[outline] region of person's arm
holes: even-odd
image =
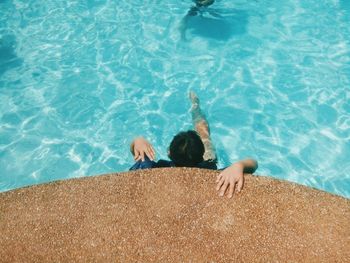
[[[244,184],[244,174],[251,174],[255,172],[258,167],[257,161],[250,159],[246,159],[235,163],[225,169],[218,175],[216,180],[217,184],[216,190],[218,191],[220,196],[224,196],[227,191],[227,197],[231,199],[236,189],[239,193],[242,189]]]
[[[199,135],[204,145],[205,151],[203,158],[205,161],[208,160],[216,160],[216,155],[215,148],[211,140],[210,135],[210,130],[209,125],[205,117],[205,116],[201,110],[199,103],[199,99],[195,93],[191,91],[189,94],[190,99],[192,103],[191,112],[193,125],[196,131]]]
[[[142,137],[138,137],[134,139],[130,146],[130,150],[134,157],[135,161],[139,161],[140,160],[144,161],[145,159],[145,155],[151,160],[153,161],[155,158],[155,152],[153,147],[147,140]]]

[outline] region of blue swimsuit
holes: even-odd
[[[162,159],[156,162],[151,160],[147,157],[146,156],[144,161],[139,160],[128,170],[130,171],[142,169],[160,168],[167,167],[175,167],[174,163],[172,161],[162,160]],[[216,170],[217,170],[216,160],[208,160],[202,162],[195,166],[197,168]]]

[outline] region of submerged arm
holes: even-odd
[[[240,163],[243,167],[243,172],[246,173],[250,174],[254,173],[257,169],[258,168],[258,164],[256,160],[252,159],[244,159],[246,160],[242,160],[237,163]]]
[[[205,148],[205,152],[203,156],[204,160],[216,160],[216,156],[215,149],[210,137],[210,132],[209,125],[205,117],[200,108],[198,96],[193,92],[190,92],[190,97],[192,104],[191,110],[193,125],[195,129],[199,135],[200,136]]]

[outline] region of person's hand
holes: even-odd
[[[146,156],[151,160],[153,161],[155,158],[155,152],[153,147],[148,141],[141,137],[137,137],[133,142],[133,153],[135,161],[139,161],[140,160],[144,161]]]
[[[224,196],[224,195],[226,191],[227,193],[228,198],[232,198],[233,195],[236,189],[239,193],[242,190],[244,182],[244,165],[239,162],[235,163],[224,170],[217,176],[217,181],[216,179],[217,185],[216,189],[219,193],[219,196]]]

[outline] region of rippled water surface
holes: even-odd
[[[350,197],[350,5],[348,0],[316,0],[302,1],[294,0],[218,1],[199,16],[186,16],[192,1],[118,1],[96,0],[75,1],[1,0],[0,8],[0,192],[18,187],[60,179],[127,170],[133,162],[127,147],[134,136],[143,134],[154,144],[158,157],[165,157],[167,147],[173,135],[180,130],[191,128],[188,92],[193,89],[198,95],[211,126],[212,135],[218,152],[221,167],[248,156],[258,159],[260,164],[259,173],[296,182]]]

